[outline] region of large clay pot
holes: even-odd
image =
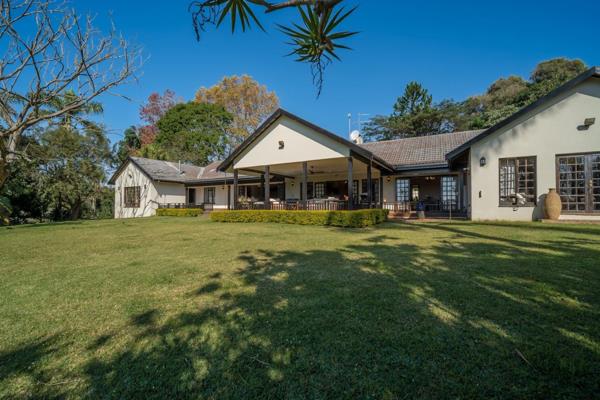
[[[548,193],[545,198],[544,205],[545,214],[547,219],[554,220],[558,220],[561,213],[562,206],[561,199],[557,192],[555,188],[550,188]]]

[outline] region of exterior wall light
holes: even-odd
[[[481,157],[479,161],[480,161],[480,166],[483,167],[486,165],[487,161],[485,157]]]
[[[279,150],[284,149],[285,144],[283,140],[280,140],[278,143],[279,147],[277,148],[281,149]]]
[[[391,176],[387,176],[386,179],[387,182],[390,183],[392,179]]]
[[[595,118],[586,118],[583,124],[578,126],[577,129],[580,131],[585,131],[589,129],[590,127],[591,126],[595,124]]]

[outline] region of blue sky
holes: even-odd
[[[263,21],[268,33],[257,30],[232,35],[228,26],[208,31],[198,43],[195,39],[186,0],[172,1],[78,0],[75,4],[79,11],[94,13],[100,26],[107,22],[110,14],[118,29],[129,39],[142,46],[147,57],[139,83],[123,87],[120,92],[132,98],[132,103],[113,96],[102,97],[105,108],[103,119],[115,141],[127,126],[139,124],[138,108],[150,93],[170,88],[186,100],[192,99],[198,87],[213,85],[225,75],[248,74],[278,94],[283,108],[343,136],[347,135],[347,113],[363,113],[372,115],[389,113],[394,102],[409,81],[418,81],[431,91],[436,101],[446,98],[462,99],[484,91],[491,82],[499,77],[515,74],[527,77],[539,61],[561,56],[581,59],[589,65],[600,65],[600,44],[597,39],[597,17],[600,13],[600,2],[580,1],[556,1],[450,2],[446,1],[408,2],[393,0],[347,0],[349,5],[358,4],[359,8],[347,22],[345,27],[362,33],[346,42],[355,50],[342,53],[343,61],[327,68],[325,85],[321,97],[317,100],[308,65],[296,63],[284,56],[289,50],[282,35],[274,29],[275,23],[293,20],[296,13],[273,14]]]

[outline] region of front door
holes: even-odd
[[[558,192],[561,197],[562,203],[562,210],[566,213],[600,213],[600,153],[594,153],[592,154],[585,154],[557,156],[557,180]]]
[[[190,204],[195,204],[196,202],[196,189],[194,188],[188,188],[188,193],[187,203]]]

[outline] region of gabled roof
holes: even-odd
[[[415,137],[384,141],[364,143],[360,145],[393,166],[397,170],[427,167],[446,167],[448,164],[446,158],[446,154],[479,135],[484,130],[473,130],[459,132]]]
[[[218,171],[217,168],[222,161],[216,161],[204,167],[183,163],[159,160],[131,156],[127,159],[117,170],[107,183],[111,184],[115,184],[116,180],[125,168],[130,162],[137,166],[149,179],[156,181],[186,184],[196,182],[205,182],[220,181],[233,178],[233,174]],[[240,180],[257,179],[256,177],[240,175]]]
[[[224,160],[218,168],[219,171],[224,171],[232,165],[236,157],[240,155],[243,151],[256,141],[267,129],[281,117],[284,116],[310,128],[320,134],[346,146],[357,156],[370,160],[387,170],[392,171],[393,167],[385,161],[364,148],[356,144],[303,119],[283,109],[279,108],[263,123],[233,151],[231,155]]]
[[[547,103],[575,87],[584,81],[593,77],[600,78],[600,67],[592,67],[586,71],[547,94],[531,104],[525,107],[493,126],[485,130],[479,135],[466,142],[449,153],[446,157],[450,162],[455,159],[468,149],[475,143],[484,138],[502,129],[537,108]]]
[[[117,170],[109,180],[108,184],[114,184],[117,178],[130,161],[135,165],[150,179],[164,182],[183,183],[187,180],[200,178],[205,168],[183,163],[151,159],[139,157],[129,157]]]

